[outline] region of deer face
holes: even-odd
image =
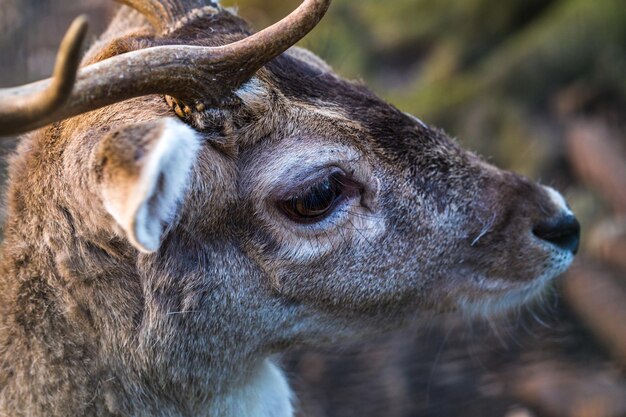
[[[269,133],[243,153],[237,166],[239,192],[246,217],[239,220],[245,251],[258,265],[279,296],[326,311],[372,314],[412,311],[419,307],[440,310],[460,308],[471,313],[491,313],[513,307],[537,294],[553,278],[564,271],[573,259],[578,239],[578,225],[558,192],[494,167],[459,146],[445,134],[390,106],[361,86],[341,79],[325,68],[307,63],[290,53],[270,63],[266,72],[238,93],[251,108],[261,107],[255,100],[279,97],[272,106]],[[254,120],[263,120],[261,113]]]
[[[135,272],[148,313],[163,318],[171,312],[200,311],[215,317],[215,306],[227,304],[238,314],[239,326],[253,324],[269,333],[280,323],[291,326],[271,343],[290,343],[338,326],[344,329],[388,322],[390,315],[401,317],[420,309],[448,310],[459,308],[476,314],[508,309],[532,297],[571,263],[578,244],[578,224],[558,192],[491,166],[437,130],[381,100],[359,84],[343,80],[311,53],[294,48],[277,57],[279,49],[255,60],[236,51],[234,63],[221,77],[231,74],[233,79],[216,86],[208,69],[199,67],[183,85],[167,80],[131,94],[112,82],[124,98],[151,93],[169,94],[166,100],[158,96],[139,97],[116,104],[96,86],[86,85],[87,75],[125,65],[131,68],[141,60],[155,65],[154,74],[168,60],[159,55],[171,50],[184,58],[198,52],[228,55],[245,38],[246,24],[228,12],[209,5],[182,21],[176,7],[149,9],[144,2],[135,2],[162,35],[144,31],[104,41],[92,51],[78,87],[103,95],[92,107],[109,106],[57,126],[65,140],[51,145],[43,137],[30,145],[64,147],[58,183],[84,184],[84,189],[70,190],[64,202],[87,244],[117,255]],[[287,49],[294,39],[270,41],[265,31],[257,34],[255,49],[277,44]],[[304,2],[321,16],[328,2]],[[152,81],[136,80],[125,89],[140,89]],[[61,114],[71,113],[80,103],[74,101]],[[161,26],[164,18],[176,18],[177,24]]]

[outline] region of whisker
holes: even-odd
[[[200,311],[198,310],[185,310],[181,311],[171,311],[166,313],[166,316],[177,315],[181,314],[194,313],[200,313]]]
[[[495,222],[496,216],[495,212],[488,222],[483,227],[479,233],[473,240],[471,243],[471,246],[474,247],[484,236],[490,232]]]

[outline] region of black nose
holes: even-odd
[[[534,235],[542,239],[551,243],[564,250],[568,250],[576,254],[578,250],[580,237],[580,225],[576,218],[573,215],[569,214],[542,222],[533,228]]]

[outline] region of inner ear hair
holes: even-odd
[[[164,233],[175,219],[187,189],[192,168],[195,163],[200,146],[200,140],[195,131],[176,118],[171,117],[124,126],[110,133],[100,141],[94,152],[92,162],[93,171],[100,190],[104,207],[124,231],[128,240],[138,249],[143,252],[152,252],[157,250]]]

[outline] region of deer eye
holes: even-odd
[[[304,191],[279,202],[278,205],[280,210],[292,220],[301,223],[312,223],[320,221],[329,216],[338,205],[348,196],[350,188],[348,180],[341,173],[333,173],[331,175],[309,187]]]

